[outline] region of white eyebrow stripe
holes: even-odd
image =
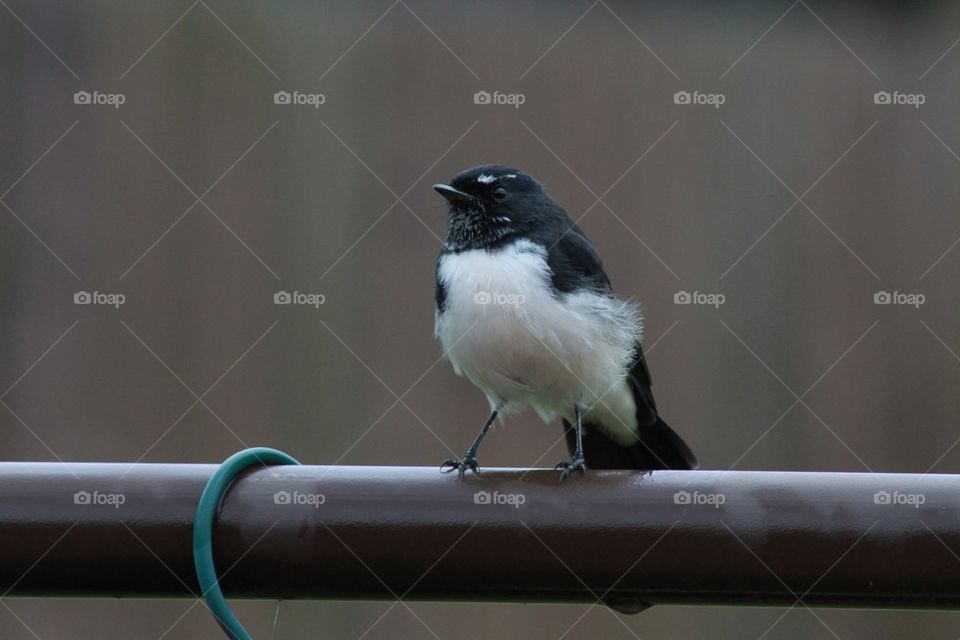
[[[481,174],[476,178],[476,182],[483,184],[488,184],[492,183],[496,180],[496,176],[488,174]]]
[[[503,176],[503,177],[507,179],[513,179],[517,178],[517,175],[515,174],[507,174]]]

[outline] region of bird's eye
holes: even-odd
[[[493,193],[495,199],[500,200],[504,200],[508,195],[506,190],[502,187],[497,187]]]

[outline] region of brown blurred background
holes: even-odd
[[[445,208],[429,186],[477,163],[515,164],[539,178],[593,239],[618,290],[645,305],[647,349],[662,413],[692,445],[705,468],[935,472],[960,471],[960,393],[960,247],[960,118],[960,5],[948,2],[595,3],[289,2],[65,3],[0,1],[0,430],[4,460],[215,462],[248,444],[279,447],[312,464],[434,465],[464,449],[487,414],[483,396],[441,362],[432,336],[434,260],[445,232]],[[549,606],[419,604],[387,610],[391,603],[285,602],[248,602],[236,606],[256,638],[654,638],[956,638],[957,614],[729,608],[659,608],[619,621],[606,610]],[[205,610],[186,601],[6,600],[0,611],[0,638],[214,638],[220,634]],[[481,452],[483,465],[549,466],[562,456],[559,427],[526,415],[494,433]],[[277,291],[323,293],[323,306],[274,305]],[[124,294],[120,307],[74,304],[79,291]],[[674,304],[682,291],[723,294],[721,307]],[[474,104],[476,91],[523,94],[523,105]],[[677,91],[724,95],[721,107],[674,103]],[[879,291],[924,295],[922,306],[873,304]],[[323,105],[274,104],[278,91],[323,94]],[[122,94],[123,105],[74,103],[75,92]],[[877,91],[921,96],[922,106],[874,103]]]

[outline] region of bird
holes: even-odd
[[[531,408],[546,424],[560,420],[571,457],[555,465],[561,481],[587,469],[695,469],[699,463],[689,447],[660,417],[652,393],[652,381],[641,345],[642,320],[638,304],[615,295],[598,253],[586,235],[536,179],[518,169],[498,164],[484,164],[462,171],[448,183],[432,185],[448,204],[448,235],[436,262],[435,335],[454,370],[484,392],[492,411],[463,457],[442,462],[442,472],[481,473],[476,453],[495,421]]]

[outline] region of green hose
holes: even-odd
[[[196,573],[203,598],[219,624],[230,640],[253,640],[232,612],[221,591],[213,559],[212,536],[213,525],[222,499],[230,485],[240,472],[252,466],[261,465],[300,465],[298,461],[287,454],[274,449],[261,447],[242,450],[225,460],[207,482],[200,499],[195,516],[193,530],[193,554]]]

